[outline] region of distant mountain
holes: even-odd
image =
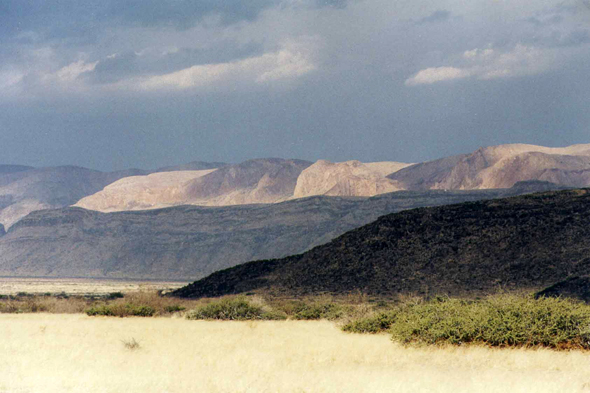
[[[404,191],[367,198],[348,198],[319,196],[293,200],[275,204],[216,207],[186,206],[144,211],[104,213],[76,208],[36,211],[14,224],[0,240],[0,275],[10,276],[93,277],[109,277],[175,279],[197,279],[218,270],[254,259],[276,258],[299,253],[324,243],[352,229],[375,220],[381,215],[411,208],[494,198],[519,192],[514,190],[452,191],[411,192]],[[554,186],[548,184],[538,184],[542,188]]]
[[[575,145],[564,148],[550,148],[539,146],[519,144],[510,144],[477,149],[474,153],[444,158],[429,162],[414,164],[391,162],[363,163],[355,160],[335,163],[320,159],[314,163],[299,160],[263,159],[250,160],[242,163],[222,166],[217,170],[190,178],[179,175],[162,175],[157,182],[137,178],[124,180],[79,202],[75,206],[106,212],[144,209],[187,204],[206,206],[224,206],[244,204],[272,203],[318,195],[335,196],[362,196],[367,197],[402,190],[422,191],[435,189],[460,190],[509,188],[521,181],[547,181],[561,186],[574,187],[590,186],[590,145]],[[185,167],[196,169],[210,168],[214,164],[198,163]]]
[[[404,168],[388,176],[392,180],[397,182],[402,189],[415,190],[438,189],[458,190],[463,189],[482,189],[507,188],[519,181],[532,180],[542,180],[565,186],[576,187],[590,186],[590,144],[582,145],[575,145],[563,148],[550,148],[539,146],[519,144],[509,144],[478,149],[470,154],[455,156],[418,164]]]
[[[130,169],[112,172],[102,172],[74,166],[63,166],[43,168],[38,168],[16,165],[0,165],[0,221],[5,227],[9,227],[32,211],[65,207],[74,204],[84,197],[97,193],[110,184],[122,178],[132,178],[148,175],[154,172],[165,171],[174,174],[183,168],[216,168],[216,163],[195,162],[174,167],[162,168],[156,171],[151,171],[136,169]]]
[[[370,295],[420,294],[481,295],[500,289],[540,289],[571,277],[587,275],[590,268],[590,188],[537,194],[508,198],[410,210],[384,216],[369,224],[346,233],[330,242],[302,254],[280,259],[251,262],[218,272],[177,291],[173,295],[185,297],[203,297],[253,291],[268,291],[286,296],[327,293],[339,294],[359,290]]]
[[[307,161],[278,159],[252,159],[242,163],[223,166],[221,168],[195,171],[163,172],[147,176],[122,179],[100,191],[77,202],[75,206],[104,212],[149,209],[190,204],[204,206],[220,206],[282,202],[292,197],[300,173],[312,163]]]
[[[522,181],[544,181],[567,187],[590,187],[590,144],[556,148],[519,144],[509,144],[477,149],[475,152],[417,164],[390,162],[363,163],[355,160],[337,163],[321,160],[314,163],[302,160],[270,158],[255,159],[236,164],[212,163],[196,161],[187,164],[160,168],[156,171],[131,170],[111,173],[104,173],[83,168],[63,167],[34,169],[22,166],[0,166],[0,220],[7,228],[32,211],[71,205],[104,212],[150,209],[184,205],[221,206],[283,202],[287,200],[319,195],[332,196],[357,196],[368,197],[396,191],[503,189]]]
[[[131,176],[120,179],[108,185],[100,191],[79,200],[74,206],[97,211],[106,212],[119,211],[142,210],[167,207],[188,204],[186,189],[190,181],[210,173],[216,169],[200,170],[167,171],[138,176]]]
[[[29,169],[0,173],[0,223],[8,227],[32,211],[68,206],[74,203],[84,196],[92,194],[100,190],[110,183],[123,177],[146,173],[136,169],[107,173],[74,166],[60,166],[47,168]]]

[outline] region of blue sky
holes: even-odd
[[[80,1],[2,0],[0,10],[0,162],[43,166],[73,164],[107,171],[131,167],[152,168],[196,160],[235,162],[258,157],[376,161],[422,161],[471,151],[483,146],[507,143],[527,143],[556,146],[590,142],[590,3],[583,1],[485,1],[285,0],[213,1],[106,0],[93,5]]]

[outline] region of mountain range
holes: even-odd
[[[149,171],[133,169],[107,173],[71,166],[44,168],[9,165],[0,166],[0,223],[8,228],[31,211],[64,207],[72,205],[102,212],[141,210],[184,205],[217,206],[282,202],[288,200],[318,195],[333,196],[360,196],[367,197],[401,190],[418,191],[439,189],[448,190],[464,190],[509,188],[519,181],[536,180],[548,181],[560,186],[581,187],[590,186],[590,144],[556,148],[519,144],[511,144],[483,148],[471,153],[415,164],[394,162],[364,163],[357,161],[334,163],[324,160],[314,162],[273,158],[251,160],[236,164],[196,162]]]
[[[73,207],[33,212],[9,228],[8,232],[0,237],[0,276],[87,277],[102,277],[148,279],[173,279],[186,280],[197,279],[218,270],[256,259],[278,258],[300,253],[329,241],[339,235],[375,220],[381,215],[413,208],[495,198],[555,187],[549,183],[533,182],[520,184],[510,189],[501,190],[397,192],[370,197],[337,197],[317,196],[287,201],[280,203],[216,207],[186,206],[138,211],[104,213]]]
[[[279,258],[303,252],[325,243],[350,230],[369,223],[382,215],[413,208],[496,198],[538,191],[590,186],[590,144],[556,148],[518,144],[481,148],[472,153],[413,164],[391,161],[368,163],[349,161],[337,163],[321,160],[314,163],[302,160],[273,158],[255,159],[236,164],[196,162],[150,170],[131,169],[114,172],[102,172],[71,166],[36,168],[19,165],[0,165],[0,275],[64,276],[197,279],[218,270],[256,259]]]

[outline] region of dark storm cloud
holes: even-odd
[[[126,21],[144,26],[172,26],[182,29],[189,28],[206,16],[213,15],[219,15],[223,23],[229,24],[244,20],[254,20],[262,10],[279,3],[275,0],[250,0],[246,1],[240,0],[170,0],[166,1],[158,0],[121,0],[109,2],[108,13],[113,16],[122,18]]]
[[[222,23],[229,24],[244,20],[254,20],[262,10],[277,4],[278,0],[223,0],[167,0],[109,0],[94,2],[84,2],[75,0],[48,1],[44,0],[3,0],[0,4],[0,40],[13,39],[28,41],[59,39],[67,38],[75,42],[95,40],[107,26],[128,26],[157,27],[165,26],[181,29],[190,28],[207,16],[219,16]]]
[[[451,16],[451,12],[447,10],[437,10],[432,13],[426,17],[422,18],[415,22],[416,25],[420,25],[430,23],[434,23],[441,22],[449,20]]]

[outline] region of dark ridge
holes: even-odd
[[[255,262],[218,272],[178,290],[173,295],[185,297],[205,297],[252,291],[266,291],[287,296],[324,293],[340,294],[358,290],[371,295],[417,294],[426,295],[438,294],[461,295],[486,294],[501,289],[540,289],[571,276],[587,274],[590,268],[590,195],[588,189],[551,192],[516,197],[429,208],[421,208],[384,216],[372,223],[346,233],[325,245],[317,247],[303,254],[282,259]]]
[[[4,236],[6,233],[4,226],[1,223],[0,225],[0,237]]]

